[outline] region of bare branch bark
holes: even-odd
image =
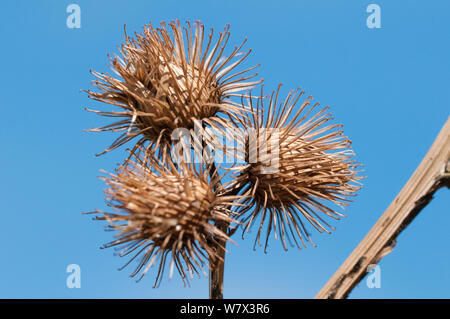
[[[346,298],[352,290],[365,276],[369,265],[377,264],[382,258],[394,249],[397,237],[432,199],[435,192],[440,188],[445,186],[450,187],[450,117],[445,124],[421,163],[400,192],[373,227],[336,272],[314,298],[319,299],[339,299]]]

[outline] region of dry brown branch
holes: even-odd
[[[450,118],[449,118],[421,163],[400,192],[369,232],[341,266],[314,298],[319,299],[339,299],[346,298],[352,290],[365,276],[367,267],[372,264],[377,264],[383,257],[391,252],[395,246],[397,237],[432,199],[435,192],[440,188],[445,186],[450,187]]]

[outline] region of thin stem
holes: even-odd
[[[220,238],[216,237],[214,242],[218,243],[215,250],[219,258],[209,258],[210,271],[209,272],[209,299],[223,299],[223,286],[224,276],[225,258],[226,246],[227,240]],[[215,226],[225,233],[230,236],[234,231],[229,230],[230,223],[223,221],[216,221]],[[214,162],[212,162],[209,170],[211,178],[216,178],[218,172],[216,166]],[[239,193],[243,185],[239,186],[241,187],[236,187],[229,191],[226,195],[235,195]],[[221,182],[217,181],[217,186],[221,186]]]
[[[216,248],[219,258],[212,260],[210,259],[209,293],[210,299],[223,299],[223,286],[224,274],[225,258],[225,254],[226,240],[221,240]],[[221,223],[216,223],[216,225],[221,231],[226,232],[228,228],[229,224],[223,222]]]
[[[219,258],[212,259],[210,255],[209,260],[210,270],[209,273],[209,299],[223,299],[223,283],[224,277],[225,255],[226,240],[224,240],[216,237],[214,241],[218,243],[215,249],[217,254]],[[215,226],[225,233],[228,231],[229,223],[222,221],[216,221]],[[210,173],[211,179],[216,178],[217,172],[215,163],[213,162],[210,168]],[[218,181],[217,186],[221,185],[221,181]]]

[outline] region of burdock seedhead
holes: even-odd
[[[305,92],[298,90],[292,92],[278,105],[279,88],[271,94],[266,111],[264,107],[264,98],[247,98],[250,109],[254,112],[246,119],[245,133],[240,140],[246,151],[247,164],[240,167],[238,176],[234,181],[235,185],[244,188],[243,192],[249,205],[239,211],[247,231],[260,216],[255,244],[259,244],[265,224],[266,231],[265,250],[271,232],[280,237],[284,248],[287,249],[286,239],[294,241],[297,247],[306,246],[304,239],[311,240],[305,225],[305,221],[321,232],[329,232],[328,228],[332,228],[320,215],[325,215],[338,219],[342,215],[327,205],[331,203],[341,206],[345,205],[360,187],[356,184],[361,178],[357,176],[356,164],[351,159],[353,153],[350,148],[351,142],[344,136],[340,124],[326,125],[332,118],[330,113],[326,113],[328,107],[318,110],[318,103],[311,106],[311,97],[306,98],[299,106],[298,102]]]
[[[107,184],[105,193],[108,205],[114,209],[114,213],[96,211],[98,220],[106,220],[110,223],[108,228],[117,232],[115,240],[105,245],[105,247],[117,246],[119,256],[132,255],[131,259],[124,267],[134,259],[139,258],[138,266],[131,275],[133,277],[140,274],[139,280],[145,275],[152,265],[158,264],[155,286],[159,285],[166,265],[170,267],[171,278],[175,267],[184,282],[188,282],[188,275],[199,274],[203,269],[205,259],[215,260],[220,257],[217,253],[217,246],[229,240],[228,235],[216,227],[213,222],[221,221],[228,224],[234,222],[234,213],[229,207],[234,205],[239,196],[224,196],[218,179],[210,179],[207,171],[197,171],[193,165],[183,164],[177,168],[174,163],[162,163],[156,159],[147,158],[146,160],[137,162],[131,161],[120,167],[117,173],[104,178]]]
[[[96,92],[88,91],[89,98],[117,106],[122,110],[116,111],[93,111],[100,115],[121,120],[90,131],[119,131],[123,133],[104,153],[120,146],[134,138],[139,138],[136,144],[136,148],[148,142],[147,149],[158,149],[159,154],[166,154],[170,144],[170,137],[175,128],[193,129],[195,120],[200,120],[217,129],[228,125],[227,119],[239,120],[244,110],[242,106],[231,101],[231,96],[240,96],[239,92],[261,82],[245,82],[258,74],[247,75],[254,67],[232,73],[246,58],[251,50],[244,53],[239,52],[246,41],[226,56],[224,52],[230,36],[228,25],[214,43],[212,29],[206,38],[203,24],[196,22],[193,30],[189,22],[182,29],[178,21],[169,24],[161,23],[161,27],[155,29],[152,25],[144,26],[144,31],[132,38],[125,33],[125,41],[120,50],[120,55],[112,58],[112,68],[117,77],[97,72],[92,72],[97,79],[93,84],[100,90]]]
[[[192,29],[189,21],[184,28],[176,21],[155,29],[151,24],[133,38],[125,34],[125,43],[121,46],[120,55],[111,59],[115,76],[95,72],[97,92],[88,91],[89,98],[114,105],[118,111],[92,111],[118,121],[90,131],[118,131],[122,133],[105,152],[137,139],[130,156],[116,172],[104,178],[107,185],[105,193],[108,205],[114,210],[109,212],[95,211],[97,219],[109,221],[108,228],[116,232],[116,239],[104,246],[116,246],[119,256],[131,256],[128,264],[137,258],[138,264],[131,276],[144,276],[153,265],[157,267],[155,285],[159,285],[167,266],[171,276],[176,269],[185,284],[191,276],[202,272],[207,259],[210,272],[210,298],[222,298],[225,250],[226,244],[241,223],[244,233],[257,223],[258,227],[255,243],[261,245],[261,237],[265,237],[265,251],[271,233],[280,238],[283,246],[287,250],[287,242],[301,248],[311,239],[305,224],[310,224],[321,233],[333,228],[324,220],[325,216],[339,219],[341,215],[333,206],[345,206],[359,189],[356,163],[352,159],[350,141],[344,136],[340,125],[329,124],[331,117],[326,108],[319,109],[317,103],[311,107],[311,96],[303,100],[303,91],[295,90],[279,103],[280,87],[267,99],[261,87],[261,96],[252,96],[249,89],[262,82],[250,80],[257,75],[248,73],[255,68],[238,68],[251,51],[240,53],[243,43],[228,53],[226,48],[230,34],[228,25],[215,41],[212,31],[205,37],[204,26],[198,21]],[[216,155],[222,152],[229,159],[230,152],[245,163],[221,169]],[[221,174],[233,169],[235,174],[226,178]],[[229,137],[239,143],[229,148]],[[194,164],[191,159],[201,159]]]

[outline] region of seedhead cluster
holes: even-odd
[[[96,79],[93,84],[99,91],[86,91],[91,99],[113,105],[117,110],[93,111],[102,116],[115,119],[112,123],[89,131],[106,131],[121,132],[118,138],[102,154],[134,140],[129,155],[116,172],[103,178],[106,183],[106,201],[112,211],[107,212],[95,210],[96,219],[109,222],[107,228],[115,232],[116,238],[104,247],[116,247],[119,256],[131,256],[126,265],[137,258],[137,266],[130,276],[142,278],[153,265],[157,268],[155,286],[160,284],[165,269],[169,268],[170,278],[176,269],[185,284],[195,274],[223,265],[226,244],[237,229],[242,229],[243,236],[255,223],[258,227],[254,243],[260,245],[263,237],[266,251],[271,233],[280,240],[285,249],[292,244],[302,249],[311,238],[307,224],[321,232],[328,232],[334,228],[325,221],[326,217],[338,219],[344,215],[329,205],[345,206],[360,188],[357,164],[353,160],[349,141],[338,124],[329,124],[332,117],[327,108],[321,108],[300,90],[291,91],[284,100],[280,96],[280,85],[269,97],[263,94],[262,80],[253,80],[258,74],[249,74],[255,67],[241,67],[251,50],[240,52],[245,42],[231,50],[227,50],[230,34],[228,25],[215,39],[212,28],[206,37],[204,27],[200,22],[182,27],[177,20],[154,29],[152,25],[144,26],[142,33],[129,37],[127,33],[119,54],[111,58],[111,65],[114,75],[92,72]],[[230,137],[241,151],[233,154],[245,162],[226,168],[208,158],[196,163],[186,161],[186,149],[178,148],[173,136],[177,129],[185,129],[194,134],[194,128],[199,122],[203,128],[222,133],[231,128],[239,133]],[[196,151],[199,145],[213,153],[220,142],[211,143],[212,139],[193,137]],[[260,87],[260,95],[251,95],[254,87]]]

